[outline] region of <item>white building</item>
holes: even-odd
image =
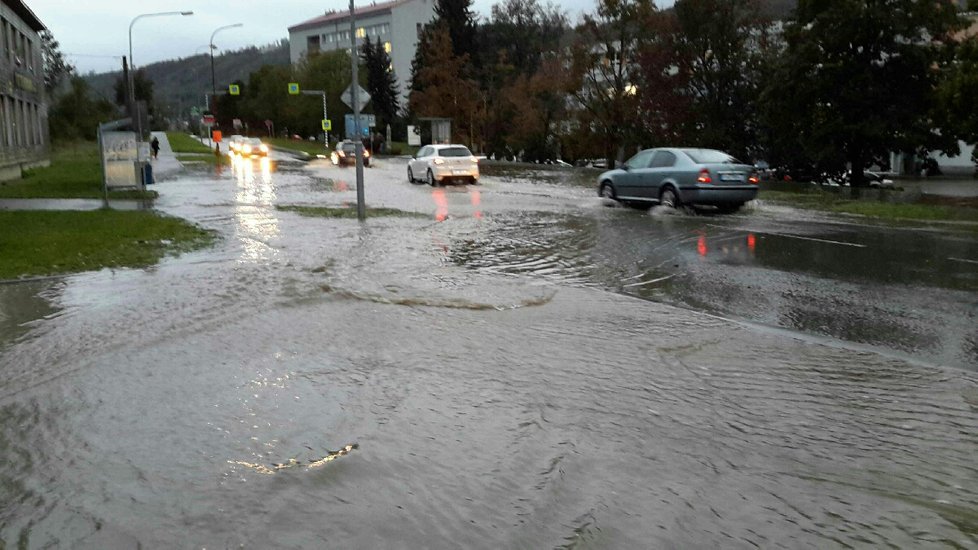
[[[23,169],[48,163],[48,142],[47,105],[44,86],[40,31],[46,27],[21,0],[1,0],[0,5],[0,179],[20,178]]]
[[[380,42],[389,54],[400,91],[402,105],[406,105],[411,66],[423,27],[434,18],[434,0],[396,0],[389,2],[373,4],[355,9],[358,44],[368,35],[372,42]],[[289,28],[290,56],[292,63],[296,63],[308,54],[321,51],[350,50],[350,20],[348,11],[331,11],[320,16],[295,25]]]

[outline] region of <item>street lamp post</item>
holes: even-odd
[[[168,12],[164,12],[141,14],[133,18],[129,26],[129,30],[128,34],[129,40],[129,61],[130,67],[128,87],[129,87],[129,99],[131,104],[135,106],[134,79],[135,65],[133,60],[132,37],[132,30],[136,21],[142,18],[160,16],[168,16],[177,15],[186,16],[193,15],[194,11],[172,11]],[[141,140],[141,129],[139,126],[139,117],[136,115],[137,126],[137,130],[140,134]]]
[[[232,28],[242,27],[244,23],[237,23],[216,28],[211,36],[209,44],[210,50],[212,81],[212,101],[216,96],[216,86],[215,69],[213,52],[215,48],[214,42],[214,38],[220,31]],[[208,109],[212,106],[208,105]]]

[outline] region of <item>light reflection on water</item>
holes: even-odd
[[[272,163],[266,156],[257,161],[259,171],[255,171],[256,163],[253,159],[235,156],[231,158],[235,185],[235,216],[238,232],[243,249],[241,261],[256,263],[266,262],[277,255],[277,251],[272,247],[271,242],[279,236],[279,222],[274,205],[276,198],[276,190],[272,175]]]

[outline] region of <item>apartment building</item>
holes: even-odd
[[[19,178],[24,168],[48,164],[48,148],[49,140],[40,33],[45,27],[25,3],[18,0],[0,0],[0,180]]]
[[[406,104],[411,67],[423,26],[434,18],[434,0],[395,0],[389,2],[373,4],[355,9],[356,31],[359,45],[364,38],[369,36],[372,42],[380,42],[390,57],[399,88],[402,104]],[[289,27],[290,55],[292,63],[296,63],[305,56],[319,51],[351,50],[349,11],[330,10],[319,16]]]

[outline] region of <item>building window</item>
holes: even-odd
[[[356,34],[357,38],[362,38],[366,37],[366,29],[362,27],[361,27],[356,30]]]
[[[385,42],[384,45],[384,51],[389,54],[392,50],[392,47],[390,42]]]

